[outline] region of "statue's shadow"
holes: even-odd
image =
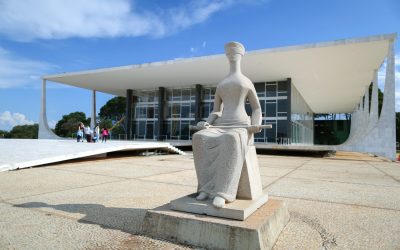
[[[136,234],[140,233],[142,224],[147,211],[147,209],[135,208],[129,208],[109,207],[99,204],[61,204],[53,205],[42,202],[30,202],[26,203],[14,205],[15,207],[28,208],[34,208],[38,209],[43,208],[49,208],[69,213],[85,215],[77,220],[79,223],[96,224],[102,227],[102,228],[119,230],[125,232],[132,234]],[[52,212],[47,210],[49,215],[53,214],[58,215],[58,213],[50,213]],[[74,217],[74,215],[70,216],[68,217]]]

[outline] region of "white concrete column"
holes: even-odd
[[[362,135],[363,136],[367,131],[369,124],[369,85],[367,85],[365,89],[365,92],[363,100],[363,104],[362,119],[360,129],[360,135]]]
[[[96,125],[96,92],[94,89],[92,92],[92,98],[91,115],[91,125],[90,125],[92,129],[94,129]]]
[[[394,39],[392,39],[389,44],[389,49],[387,58],[386,71],[385,83],[384,92],[384,98],[381,113],[379,120],[379,129],[383,139],[382,143],[383,143],[382,147],[385,151],[385,155],[392,160],[396,160],[396,134],[395,101],[395,62],[394,43]]]
[[[371,85],[366,86],[366,88],[364,98],[364,111],[366,114],[369,119],[369,101],[370,103],[369,98],[369,86]]]
[[[374,77],[372,90],[371,101],[370,119],[369,126],[371,128],[377,124],[378,120],[379,111],[378,110],[378,73],[376,69],[374,72]]]
[[[386,74],[383,105],[380,116],[378,120],[378,92],[376,70],[374,72],[375,76],[372,97],[371,113],[369,117],[370,125],[368,130],[362,131],[363,124],[358,125],[360,121],[359,116],[360,113],[367,113],[365,112],[360,112],[359,108],[356,113],[357,115],[355,121],[355,135],[348,141],[344,144],[338,146],[335,150],[346,150],[370,153],[388,158],[392,160],[396,160],[396,141],[395,106],[395,67],[394,44],[395,35],[389,42],[389,48],[387,58]],[[352,126],[353,124],[353,116],[352,118]],[[362,132],[357,132],[359,130]]]
[[[44,78],[42,81],[42,86],[41,105],[41,110],[39,120],[39,124],[38,139],[62,139],[59,137],[49,128],[47,119],[46,108],[46,81]]]

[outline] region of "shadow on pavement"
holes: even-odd
[[[120,230],[132,234],[139,234],[141,230],[141,226],[146,213],[148,209],[134,208],[128,208],[108,207],[98,204],[63,204],[53,205],[42,202],[30,202],[26,203],[14,205],[14,207],[27,208],[49,208],[69,213],[78,213],[85,216],[77,220],[79,223],[96,224],[103,228]],[[50,210],[45,210],[50,214],[61,214],[56,212],[50,213]],[[69,217],[76,217],[73,215],[67,215]]]

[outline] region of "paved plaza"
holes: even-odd
[[[0,173],[0,249],[98,249],[102,248],[121,249],[183,249],[188,247],[154,239],[141,235],[141,225],[147,210],[161,206],[176,198],[195,192],[197,183],[192,153],[185,155],[133,156],[74,161],[46,166]],[[400,164],[361,154],[339,153],[335,156],[327,158],[258,155],[264,190],[268,191],[271,198],[282,199],[287,203],[291,218],[273,249],[400,249]]]

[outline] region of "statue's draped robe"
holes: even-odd
[[[211,127],[197,132],[193,136],[193,145],[194,159],[198,181],[198,192],[205,192],[212,197],[219,196],[230,202],[234,201],[236,198],[240,176],[248,147],[249,135],[246,128],[239,128],[225,129]],[[223,112],[222,116],[215,121],[213,125],[222,125],[226,126],[243,125],[250,125],[250,120],[247,115],[238,117],[234,117],[230,116],[229,119],[224,118]],[[225,107],[224,98],[230,98],[230,101],[234,100],[244,107],[247,96],[247,90],[244,94],[243,91],[233,91],[241,96],[233,96],[230,91],[225,90],[225,94],[220,95]],[[239,86],[232,86],[236,88]]]

